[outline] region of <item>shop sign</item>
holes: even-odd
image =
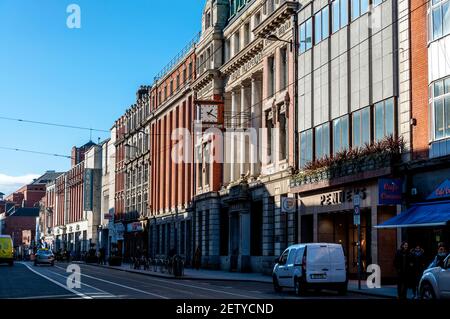
[[[379,179],[379,205],[397,205],[401,204],[402,198],[402,179]]]
[[[139,222],[132,222],[134,223],[127,224],[127,232],[139,232],[143,231],[143,228],[141,223]]]
[[[360,199],[361,200],[365,200],[367,197],[367,189],[365,188],[360,188],[362,189],[344,190],[336,191],[321,195],[321,199],[320,202],[321,206],[326,206],[337,205],[347,203],[353,203],[354,196],[359,193]]]
[[[433,193],[428,196],[427,200],[433,200],[438,199],[449,198],[450,196],[450,180],[447,179],[439,186],[438,187]]]

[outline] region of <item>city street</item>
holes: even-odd
[[[81,264],[81,289],[71,289],[66,286],[67,276],[70,275],[66,271],[68,264],[58,263],[55,267],[43,266],[34,267],[32,263],[26,262],[22,263],[18,262],[12,267],[0,266],[0,298],[54,299],[113,299],[117,298],[126,299],[299,299],[293,292],[288,290],[282,293],[275,293],[270,283],[224,281],[198,280],[184,280],[166,279],[131,273],[89,265]],[[372,297],[350,293],[344,297],[339,296],[333,292],[324,291],[319,293],[312,292],[302,298],[309,299],[367,299]]]

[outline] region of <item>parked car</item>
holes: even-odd
[[[424,271],[423,275],[419,284],[420,297],[423,299],[450,299],[450,255],[445,259],[443,267],[436,267],[430,268]]]
[[[300,244],[291,246],[285,250],[281,256],[276,261],[273,271],[273,283],[275,291],[279,292],[284,288],[294,288],[296,294],[302,295],[309,289],[316,289],[314,290],[327,289],[336,290],[343,296],[347,291],[348,281],[345,258],[342,245],[337,244],[319,243],[313,244]]]
[[[52,251],[47,249],[39,249],[35,255],[34,264],[36,266],[39,264],[48,264],[52,266],[54,266],[55,261],[55,257]]]
[[[10,265],[8,266],[13,266],[14,262],[14,253],[13,242],[11,236],[7,235],[0,235],[0,263],[7,263]]]

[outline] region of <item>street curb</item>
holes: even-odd
[[[135,274],[148,276],[167,279],[189,280],[204,281],[220,281],[243,282],[252,282],[269,284],[272,282],[253,279],[246,279],[222,278],[204,278],[184,276],[183,277],[167,276],[158,273],[152,272],[145,273],[143,272],[137,272],[130,269],[126,269],[116,268],[108,266],[95,264],[88,264],[81,262],[76,262],[74,263],[84,264],[101,268],[109,269],[126,272]]]

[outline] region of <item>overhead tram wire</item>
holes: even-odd
[[[111,131],[107,130],[99,129],[86,127],[70,125],[56,123],[37,121],[23,119],[0,116],[0,120],[16,121],[19,122],[33,124],[49,126],[50,126],[73,129],[84,130],[92,132],[94,131],[97,132],[109,133]]]

